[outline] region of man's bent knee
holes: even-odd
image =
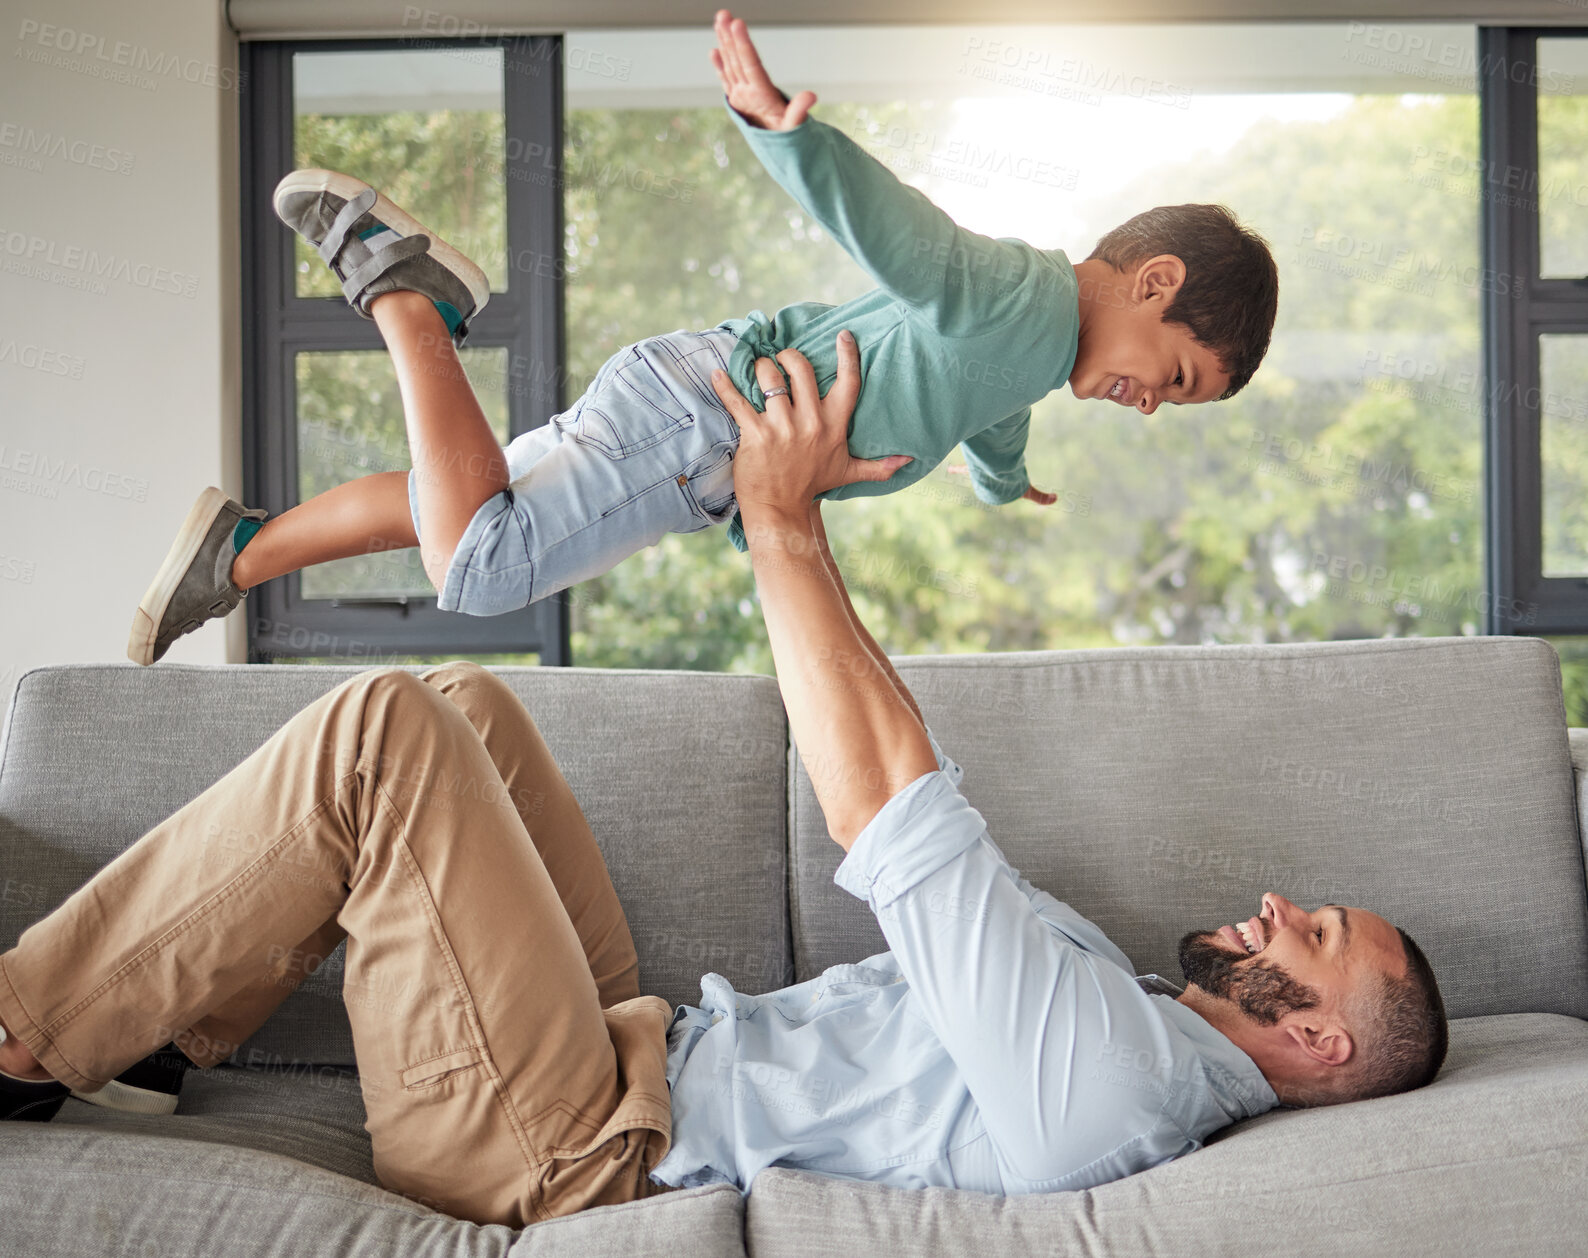
[[[508,702],[519,706],[517,695],[505,681],[485,667],[469,660],[455,660],[435,667],[422,674],[423,679],[461,707],[467,707],[476,702],[493,703]]]
[[[459,659],[446,662],[426,670],[420,676],[427,682],[440,688],[473,685],[494,680],[494,674],[474,661]]]

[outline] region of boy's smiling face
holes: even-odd
[[[1122,272],[1095,258],[1075,265],[1080,291],[1080,332],[1076,359],[1068,380],[1076,398],[1108,400],[1152,414],[1162,402],[1189,404],[1216,400],[1229,388],[1230,378],[1214,352],[1196,341],[1185,324],[1164,322],[1163,314],[1172,304],[1186,275],[1183,261],[1172,255],[1158,255]]]

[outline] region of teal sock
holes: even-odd
[[[234,529],[232,540],[234,548],[234,553],[239,553],[248,542],[263,526],[263,521],[241,518]]]
[[[445,322],[449,336],[455,335],[458,328],[462,321],[462,315],[449,303],[442,301],[437,301],[433,303]]]
[[[374,252],[402,238],[382,224],[377,224],[359,233],[359,238],[365,242]],[[445,323],[449,336],[454,336],[463,321],[463,317],[455,307],[444,301],[433,302]]]

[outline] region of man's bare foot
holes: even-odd
[[[44,1081],[53,1078],[21,1041],[7,1033],[4,1042],[0,1042],[0,1071],[20,1079]],[[3,1023],[0,1023],[0,1030],[4,1030]]]

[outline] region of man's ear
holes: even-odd
[[[1296,1048],[1309,1059],[1330,1067],[1344,1065],[1353,1055],[1354,1043],[1348,1031],[1339,1022],[1310,1019],[1303,1013],[1283,1029]]]
[[[1142,302],[1158,299],[1165,308],[1172,304],[1186,277],[1186,266],[1178,256],[1171,254],[1161,254],[1148,259],[1139,266],[1134,282],[1132,296],[1135,301]]]

